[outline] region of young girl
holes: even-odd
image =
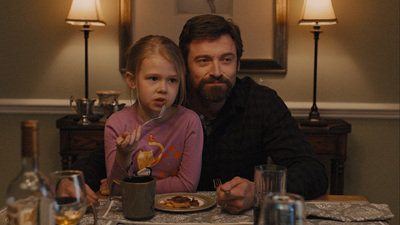
[[[136,90],[137,101],[130,107],[115,113],[107,119],[105,130],[105,153],[108,184],[110,188],[114,179],[121,180],[146,167],[151,169],[152,175],[156,180],[156,193],[181,192],[195,192],[200,178],[203,141],[203,133],[200,119],[196,113],[182,106],[185,90],[185,64],[178,46],[172,41],[166,37],[150,35],[142,38],[128,49],[126,81],[130,89]],[[164,104],[166,108],[162,117],[142,126],[148,120],[158,117]],[[117,184],[113,194],[121,194]]]

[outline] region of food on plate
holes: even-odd
[[[199,201],[194,198],[194,197],[191,199],[188,197],[177,195],[179,196],[175,196],[169,199],[165,199],[159,202],[159,204],[167,207],[174,208],[188,208],[192,206],[195,207],[199,206]]]

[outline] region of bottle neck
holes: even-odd
[[[22,157],[22,170],[23,172],[32,171],[35,173],[38,173],[39,171],[39,162],[38,157]]]

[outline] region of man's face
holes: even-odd
[[[215,40],[196,40],[191,42],[187,62],[188,60],[188,88],[195,90],[196,94],[201,98],[208,101],[217,102],[224,101],[229,95],[235,83],[236,77],[236,73],[238,68],[236,48],[233,39],[228,35],[222,35],[221,37]]]

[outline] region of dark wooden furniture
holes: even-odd
[[[322,159],[330,159],[331,163],[330,188],[330,194],[335,195],[343,195],[344,179],[344,171],[347,147],[347,135],[351,130],[351,125],[342,120],[328,120],[328,125],[323,127],[319,127],[301,126],[301,119],[299,119],[299,126],[309,141],[319,157]],[[60,152],[63,170],[69,168],[70,164],[77,159],[78,155],[88,154],[95,149],[103,141],[104,127],[104,122],[95,122],[85,126],[77,123],[77,118],[74,116],[67,116],[57,120],[57,126],[60,130]]]
[[[343,120],[326,120],[327,124],[326,126],[318,127],[307,126],[301,125],[302,119],[298,119],[299,127],[305,135],[311,144],[318,156],[322,159],[330,159],[331,163],[330,186],[330,195],[343,195],[344,181],[344,171],[347,149],[347,134],[351,132],[351,125]]]
[[[105,122],[93,122],[88,125],[82,125],[78,123],[79,119],[75,115],[70,115],[57,120],[56,125],[60,130],[60,152],[62,165],[62,169],[68,169],[72,162],[76,160],[79,155],[87,155],[103,142],[104,138],[104,130]]]

